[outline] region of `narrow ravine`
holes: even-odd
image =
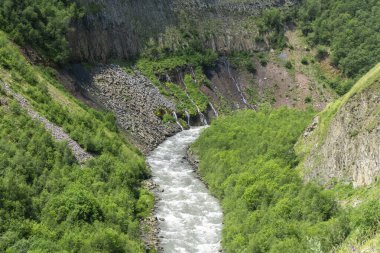
[[[198,178],[192,167],[186,159],[186,149],[199,135],[203,127],[199,127],[183,131],[168,139],[159,146],[148,156],[147,160],[152,169],[153,181],[160,187],[157,192],[156,215],[159,219],[159,231],[160,245],[165,253],[181,253],[188,252],[217,253],[221,248],[220,244],[222,225],[222,212],[218,202],[214,197],[210,195],[207,188]]]

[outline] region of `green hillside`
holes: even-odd
[[[341,108],[356,95],[368,89],[379,90],[380,65],[377,65],[355,84],[353,88],[344,96],[331,104],[319,114],[319,125],[305,146],[302,133],[315,113],[309,111],[303,112],[284,108],[276,110],[262,108],[259,112],[243,111],[218,119],[206,130],[192,147],[192,151],[200,158],[199,172],[209,187],[210,191],[221,201],[224,214],[223,245],[226,252],[348,252],[351,248],[379,250],[379,244],[375,241],[379,238],[380,206],[378,199],[380,187],[378,182],[367,187],[353,188],[351,184],[337,183],[327,190],[312,181],[307,183],[303,182],[303,163],[299,163],[312,147],[320,147],[318,142],[323,140],[330,122]],[[379,113],[378,109],[374,108],[374,113]]]
[[[95,157],[82,166],[78,164],[65,143],[57,143],[41,124],[29,117],[16,101],[2,89],[0,95],[0,132],[1,136],[0,147],[0,217],[0,252],[11,252],[145,252],[145,248],[141,242],[138,219],[149,213],[153,203],[153,197],[140,187],[141,180],[148,177],[149,173],[142,157],[139,153],[118,130],[112,115],[91,109],[79,102],[66,92],[54,77],[54,70],[34,67],[28,63],[15,47],[2,32],[0,38],[0,81],[8,83],[13,90],[25,96],[34,109],[49,120],[62,128],[88,152]]]

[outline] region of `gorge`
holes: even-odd
[[[319,253],[380,252],[380,150],[380,65],[376,65],[380,60],[380,2],[374,0],[146,0],[1,0],[0,5],[0,252],[10,253],[47,252],[173,253],[180,252]]]

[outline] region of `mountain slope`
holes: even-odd
[[[76,160],[66,142],[57,142],[39,121],[30,117],[12,94],[0,88],[0,129],[1,133],[0,150],[0,216],[0,251],[5,252],[77,251],[88,252],[102,251],[147,252],[140,238],[139,219],[149,214],[153,204],[153,197],[146,191],[140,188],[142,180],[148,177],[149,173],[141,155],[117,129],[115,121],[111,115],[91,109],[70,96],[55,79],[53,70],[31,66],[4,34],[0,32],[0,80],[9,84],[10,88],[25,97],[32,109],[55,125],[60,127],[87,152],[94,156],[81,166]]]
[[[380,206],[379,198],[380,190],[379,183],[376,179],[379,175],[378,164],[380,96],[380,63],[357,82],[351,91],[319,113],[303,135],[299,137],[313,113],[287,109],[270,110],[262,107],[258,112],[246,111],[236,112],[230,116],[217,119],[200,137],[192,147],[190,155],[194,161],[199,161],[199,172],[208,185],[211,192],[221,201],[224,214],[223,248],[227,252],[355,252],[360,249],[366,252],[376,252],[379,248],[378,240],[379,236]],[[330,186],[325,188],[316,182]]]
[[[376,181],[380,173],[379,165],[380,161],[380,140],[379,136],[380,128],[380,64],[378,64],[357,82],[349,92],[341,98],[331,104],[315,118],[313,123],[301,139],[298,145],[298,153],[305,157],[303,168],[304,177],[308,180],[316,180],[325,184],[335,180],[348,182],[352,182],[354,186],[361,186],[368,185]]]

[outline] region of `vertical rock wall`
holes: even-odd
[[[79,61],[104,62],[111,59],[128,59],[139,53],[150,38],[163,41],[165,30],[170,27],[177,27],[180,21],[179,15],[184,14],[198,26],[204,46],[222,52],[230,50],[261,50],[264,45],[257,45],[254,39],[257,34],[255,26],[248,18],[255,15],[265,8],[292,5],[299,0],[272,0],[268,1],[260,0],[245,1],[241,0],[146,0],[142,1],[136,0],[77,0],[78,4],[85,10],[86,14],[80,20],[73,20],[68,37],[72,51],[73,60]],[[169,45],[170,48],[176,45]],[[169,44],[172,43],[171,38]]]
[[[322,144],[314,144],[310,153],[304,163],[306,180],[316,180],[324,184],[328,183],[332,180],[348,182],[352,182],[355,187],[368,185],[378,180],[380,175],[380,80],[377,80],[372,86],[350,98],[335,115],[328,127],[327,134]],[[313,134],[307,132],[304,138],[313,138]],[[314,128],[316,124],[314,121]]]

